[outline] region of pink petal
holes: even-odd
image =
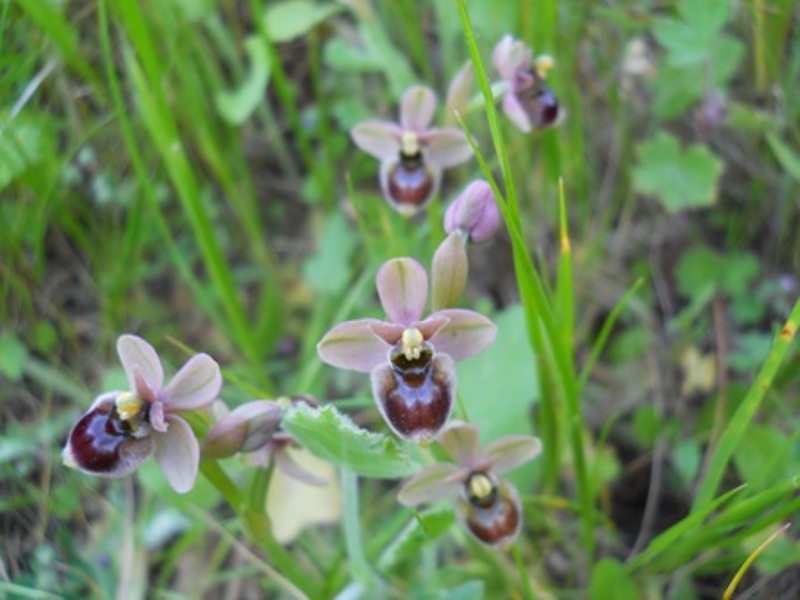
[[[528,115],[513,92],[508,92],[504,95],[503,102],[503,110],[512,122],[517,127],[523,132],[528,133],[533,129]]]
[[[369,154],[383,161],[398,157],[401,146],[402,129],[396,124],[382,121],[366,121],[355,126],[350,133],[353,140],[358,147]]]
[[[540,440],[532,436],[518,435],[520,436],[508,436],[497,440],[489,444],[483,449],[482,453],[491,463],[491,468],[494,473],[501,474],[511,470],[533,459],[541,453],[542,445]]]
[[[163,392],[163,401],[168,412],[195,410],[212,403],[217,397],[222,385],[222,378],[219,366],[209,355],[203,353],[193,356],[177,373]]]
[[[166,415],[169,428],[165,434],[154,434],[155,446],[155,458],[165,475],[172,488],[177,492],[182,494],[188,492],[193,486],[197,475],[199,463],[199,445],[191,428],[182,418],[175,415]]]
[[[422,334],[424,340],[429,340],[435,336],[450,320],[445,317],[432,315],[424,320],[413,324],[413,327],[416,327]]]
[[[432,129],[420,138],[427,151],[425,155],[429,165],[435,165],[441,168],[450,168],[468,161],[473,155],[473,151],[464,133],[460,130],[452,128]]]
[[[384,322],[377,322],[369,326],[370,330],[389,345],[393,346],[401,340],[403,331],[406,330],[404,326],[396,323]]]
[[[329,330],[317,346],[318,354],[321,360],[333,366],[365,373],[369,373],[377,366],[387,362],[387,354],[390,346],[373,332],[372,327],[381,327],[381,322],[375,319],[366,318],[342,323]]]
[[[376,279],[378,293],[383,307],[389,320],[406,326],[420,319],[424,311],[427,298],[428,286],[427,274],[422,266],[416,260],[409,258],[397,258],[386,261],[379,270]]]
[[[440,245],[434,254],[431,271],[432,275],[432,309],[437,310],[456,306],[466,286],[468,271],[468,260],[463,240],[457,231],[453,231]]]
[[[437,438],[439,442],[456,461],[463,467],[471,468],[475,466],[478,454],[478,440],[479,434],[476,426],[459,420],[453,420],[444,428]]]
[[[148,387],[153,391],[158,390],[163,386],[164,374],[160,360],[156,352],[150,344],[138,336],[127,334],[119,336],[117,343],[117,351],[129,381],[130,390],[137,390],[136,371],[140,372]]]
[[[460,469],[456,465],[445,463],[439,463],[426,468],[415,475],[405,483],[398,494],[398,501],[405,506],[415,506],[422,503],[433,502],[455,496],[459,493],[462,482],[449,479]]]
[[[424,131],[432,122],[436,106],[436,97],[434,91],[427,87],[418,85],[410,88],[405,92],[401,100],[400,109],[400,122],[403,129],[413,131],[419,133]]]
[[[498,72],[502,78],[509,81],[513,81],[515,76],[518,71],[531,69],[532,60],[532,50],[525,45],[522,41],[515,40],[512,36],[507,34],[498,42],[493,52],[493,62]]]
[[[448,309],[435,312],[431,317],[445,316],[451,321],[435,335],[430,341],[438,352],[447,354],[457,361],[470,357],[488,348],[494,341],[496,334],[496,326],[487,318],[473,311],[461,309]]]

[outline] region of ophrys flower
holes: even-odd
[[[400,105],[400,122],[368,121],[356,125],[350,132],[354,142],[363,150],[381,160],[380,183],[383,193],[393,208],[405,215],[412,215],[423,209],[438,190],[441,180],[442,170],[463,163],[471,157],[472,150],[463,132],[455,128],[430,128],[436,108],[436,97],[432,89],[422,86],[413,86],[404,93]]]
[[[192,488],[197,475],[199,460],[199,444],[191,428],[178,413],[200,409],[212,403],[218,394],[222,383],[220,370],[216,362],[206,354],[195,355],[181,368],[168,385],[164,387],[164,373],[159,357],[151,345],[139,337],[127,334],[118,337],[117,351],[128,378],[129,390],[105,393],[98,397],[73,428],[63,451],[63,460],[66,465],[94,475],[117,477],[129,474],[153,453],[172,487],[182,494]]]
[[[494,340],[496,329],[489,319],[475,312],[462,309],[448,309],[435,312],[422,319],[428,293],[428,279],[424,268],[412,258],[397,258],[384,263],[377,275],[377,290],[388,321],[367,318],[341,323],[326,333],[318,345],[318,352],[322,360],[334,366],[371,374],[373,395],[380,411],[392,430],[400,436],[418,442],[430,442],[445,424],[452,410],[456,384],[454,362],[476,354],[488,347]]]

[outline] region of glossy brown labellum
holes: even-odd
[[[112,401],[100,405],[84,415],[75,426],[70,435],[69,442],[72,455],[78,467],[89,472],[101,474],[109,474],[114,472],[118,469],[123,458],[123,444],[135,439],[128,423],[120,419]]]
[[[418,207],[426,203],[430,198],[434,185],[434,178],[426,168],[422,154],[418,152],[412,155],[405,155],[401,152],[399,161],[388,173],[387,181],[389,194],[395,203],[399,205],[407,205]]]
[[[516,96],[530,120],[532,127],[536,129],[542,129],[556,124],[561,113],[560,104],[554,93],[550,89],[536,74],[532,72],[533,80],[529,87],[517,91]]]
[[[521,527],[521,511],[516,493],[510,485],[505,483],[500,486],[494,485],[490,494],[483,494],[481,498],[476,498],[472,492],[470,483],[475,476],[492,477],[487,474],[471,474],[465,483],[464,489],[467,500],[461,499],[459,509],[462,514],[463,522],[472,534],[480,541],[488,545],[501,545],[514,539]]]
[[[397,433],[404,437],[421,440],[431,440],[444,425],[452,409],[452,378],[446,365],[451,361],[439,356],[434,357],[431,347],[425,347],[418,359],[408,360],[400,351],[396,351],[392,358],[392,369],[387,369],[382,375],[380,391],[380,398],[386,418]]]

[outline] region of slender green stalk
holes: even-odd
[[[645,279],[639,277],[634,283],[626,292],[613,308],[605,320],[596,340],[592,347],[589,355],[579,376],[579,387],[583,389],[600,355],[621,312],[628,304],[638,291]]]
[[[511,550],[512,555],[516,563],[523,592],[523,597],[527,600],[533,600],[536,598],[532,588],[526,566],[525,564],[518,544],[514,544]]]
[[[777,372],[787,353],[800,325],[800,300],[797,300],[789,317],[774,341],[773,346],[753,385],[721,434],[717,448],[712,458],[708,470],[698,491],[691,512],[700,511],[713,497],[723,477],[727,466],[739,442],[759,408]]]
[[[340,468],[340,474],[343,496],[343,525],[346,551],[349,561],[350,570],[353,581],[359,583],[364,591],[369,590],[372,584],[373,578],[372,570],[367,560],[364,548],[360,522],[358,478],[354,472],[346,468]]]
[[[558,386],[557,398],[543,398],[543,402],[556,402],[559,398],[565,402],[578,495],[582,506],[580,536],[583,547],[590,558],[594,551],[594,490],[588,476],[584,446],[585,429],[581,412],[577,379],[570,352],[563,343],[543,284],[531,260],[522,231],[521,220],[508,158],[501,134],[495,107],[492,100],[492,91],[480,55],[464,1],[458,0],[459,11],[477,78],[484,95],[487,117],[492,135],[493,145],[501,166],[507,195],[504,199],[495,180],[473,138],[461,122],[485,176],[492,187],[512,241],[515,270],[525,311],[529,337],[541,364],[541,360],[552,370],[554,383]],[[554,406],[554,415],[559,410]],[[558,447],[551,450],[559,453]]]
[[[572,257],[563,179],[559,179],[559,224],[560,258],[558,269],[556,287],[556,295],[559,312],[563,344],[569,352],[571,361],[573,356],[572,350],[574,334],[574,299]]]

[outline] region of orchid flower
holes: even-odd
[[[515,39],[510,35],[505,35],[496,46],[493,53],[493,61],[502,79],[506,81],[509,87],[503,98],[503,108],[506,114],[523,133],[556,125],[564,119],[564,113],[557,98],[545,83],[545,78],[554,65],[552,57],[541,55],[534,61],[531,49],[521,41]]]
[[[139,337],[127,334],[118,337],[117,351],[128,378],[129,391],[114,391],[100,395],[72,429],[62,454],[65,465],[99,476],[120,477],[131,473],[152,453],[174,490],[183,494],[193,487],[199,464],[199,444],[190,426],[178,413],[200,409],[212,403],[219,393],[222,383],[219,365],[207,354],[196,354],[181,368],[168,385],[164,386],[164,372],[159,357],[151,345]]]
[[[442,170],[465,162],[473,153],[464,133],[455,128],[430,128],[436,108],[436,96],[430,88],[418,85],[410,88],[403,95],[400,106],[400,122],[368,121],[356,125],[351,132],[351,136],[358,147],[380,160],[380,183],[383,194],[394,209],[408,217],[423,209],[438,190],[441,180]]]
[[[541,443],[538,438],[523,435],[503,437],[485,446],[481,452],[478,448],[478,431],[477,426],[460,421],[453,421],[440,433],[438,441],[456,462],[435,464],[422,470],[405,483],[398,494],[398,501],[406,507],[456,497],[456,514],[460,523],[474,538],[485,545],[506,548],[515,540],[521,530],[522,520],[522,508],[518,492],[513,485],[500,476],[534,458],[541,452]]]
[[[422,319],[428,293],[428,279],[424,268],[412,258],[398,258],[387,261],[380,269],[376,278],[378,294],[388,321],[367,318],[341,323],[327,332],[317,347],[320,358],[325,362],[337,367],[371,374],[373,396],[382,415],[392,430],[399,436],[420,443],[431,442],[445,424],[452,410],[456,384],[454,361],[465,359],[486,349],[495,339],[496,328],[489,319],[473,311],[458,309],[439,310]],[[441,284],[435,278],[434,287]]]

